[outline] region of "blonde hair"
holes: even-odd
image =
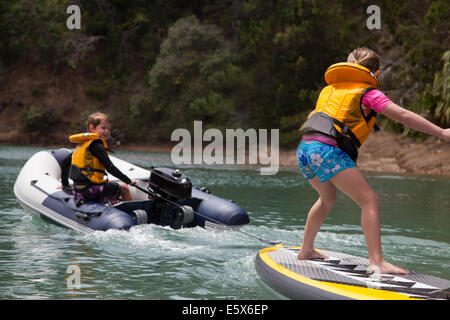
[[[375,72],[379,70],[380,66],[380,62],[379,55],[374,51],[366,47],[362,47],[354,50],[348,55],[347,62],[354,63],[356,63],[365,67],[369,69],[370,71]]]
[[[86,122],[86,126],[89,131],[90,124],[91,126],[92,124],[95,129],[99,124],[100,124],[102,120],[108,121],[109,123],[109,119],[107,115],[99,112],[95,112],[97,113],[92,113],[88,118]]]

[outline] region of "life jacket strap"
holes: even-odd
[[[80,170],[88,172],[96,172],[105,173],[106,175],[106,171],[104,170],[97,169],[93,169],[89,167],[84,167],[86,168],[80,168]]]
[[[353,141],[357,146],[358,148],[362,145],[361,144],[359,140],[354,134],[351,130],[349,126],[334,118],[330,117],[332,120],[334,124],[338,125],[341,129],[343,134],[346,135],[350,136]]]

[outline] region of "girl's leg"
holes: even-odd
[[[329,181],[321,184],[317,177],[315,177],[309,181],[312,186],[319,194],[319,198],[309,211],[304,232],[303,242],[297,257],[299,260],[305,259],[318,258],[325,259],[329,257],[319,252],[314,249],[314,240],[325,218],[332,207],[336,198],[336,187]]]
[[[400,268],[385,261],[382,255],[380,228],[379,210],[378,205],[378,198],[357,167],[342,170],[329,180],[339,189],[347,195],[361,207],[361,224],[366,241],[371,270],[376,273],[408,274],[407,270]]]

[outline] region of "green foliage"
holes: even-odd
[[[51,112],[44,108],[41,108],[33,105],[22,110],[20,115],[23,123],[24,129],[29,132],[40,132],[44,133],[51,129],[56,122],[55,118]]]
[[[442,71],[435,74],[433,85],[431,91],[433,98],[435,98],[435,104],[432,105],[433,111],[433,115],[439,124],[447,128],[450,127],[450,50],[444,53],[442,57],[444,64]]]
[[[8,0],[1,3],[0,8],[0,57],[8,63],[22,57],[27,57],[35,62],[45,63],[57,67],[65,53],[64,31],[66,31],[65,20],[66,16],[60,13],[65,13],[66,1],[52,1],[48,0],[44,1],[22,0]]]
[[[423,116],[429,120],[445,128],[450,127],[450,74],[450,51],[446,51],[442,56],[443,65],[442,70],[435,73],[433,83],[426,86],[422,94],[418,94],[417,97],[412,104],[408,106],[408,109]],[[412,130],[390,120],[385,120],[385,127],[393,131],[402,132],[403,135],[415,138],[419,141],[425,139],[427,135]]]
[[[280,121],[280,137],[281,147],[285,147],[292,148],[299,144],[300,137],[300,133],[298,130],[301,125],[307,118],[310,112],[311,111],[304,111],[297,114],[289,116],[282,117]]]
[[[191,127],[194,120],[203,120],[204,126],[222,129],[227,127],[280,128],[281,146],[292,147],[297,143],[297,129],[314,106],[319,91],[325,84],[323,78],[324,71],[330,64],[345,60],[349,52],[357,47],[364,46],[383,51],[387,50],[385,39],[395,39],[387,45],[400,48],[408,60],[393,77],[392,84],[407,79],[422,94],[408,107],[417,112],[427,114],[442,126],[449,125],[448,88],[448,52],[443,67],[441,57],[449,48],[449,11],[448,0],[388,0],[380,2],[382,18],[382,30],[368,30],[366,26],[366,9],[369,4],[351,0],[251,0],[229,1],[139,0],[76,0],[82,11],[82,30],[68,32],[65,22],[67,5],[74,3],[67,0],[0,0],[0,59],[7,71],[10,64],[26,58],[33,63],[46,63],[50,66],[77,69],[80,63],[91,70],[96,86],[86,86],[84,91],[94,102],[121,101],[125,99],[106,99],[112,94],[132,91],[129,101],[119,106],[112,106],[122,128],[115,129],[126,131],[130,138],[147,140],[156,139],[167,142],[173,128]],[[38,109],[29,107],[22,117],[27,130],[35,130],[28,114],[38,114]],[[134,91],[129,88],[137,73],[143,83]],[[33,98],[40,98],[37,87],[30,89]],[[387,124],[397,131],[404,131],[403,127],[395,124]],[[36,116],[44,128],[46,116]]]
[[[442,53],[450,47],[448,32],[450,28],[450,7],[447,0],[408,0],[404,1],[400,0],[389,0],[383,2],[383,19],[387,19],[387,25],[409,58],[409,62],[413,67],[408,71],[408,75],[424,83],[431,83],[434,77],[434,73],[440,69],[441,65],[440,59]]]
[[[100,101],[104,100],[106,94],[105,92],[106,90],[104,89],[106,88],[93,86],[89,84],[85,90],[86,95],[93,99],[93,100]]]
[[[210,126],[220,127],[230,125],[235,118],[235,102],[231,93],[238,84],[241,70],[236,63],[236,58],[231,44],[226,41],[223,35],[223,31],[215,25],[203,24],[194,16],[179,19],[169,30],[168,37],[162,42],[160,53],[155,63],[149,72],[148,95],[134,107],[135,121],[140,121],[144,120],[153,127],[160,125],[169,130],[179,127],[190,127],[194,120],[203,119]]]

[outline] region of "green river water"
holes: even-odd
[[[121,231],[96,232],[87,235],[53,225],[27,213],[20,207],[13,193],[13,185],[21,168],[29,157],[43,148],[0,146],[0,299],[231,299],[246,299],[255,300],[279,298],[263,285],[254,268],[255,254],[267,245],[236,231],[197,228],[176,230],[153,225],[142,225],[132,228],[129,232]],[[450,280],[450,178],[380,174],[366,174],[368,181],[380,197],[383,253],[386,259],[402,267]],[[263,177],[257,167],[210,167],[201,165],[180,167],[195,185],[209,187],[215,195],[233,200],[247,210],[252,223],[241,230],[271,241],[279,241],[286,245],[300,245],[307,212],[316,199],[316,194],[295,168],[281,168],[277,175]],[[340,192],[337,201],[316,238],[316,247],[367,257],[367,252],[360,224],[360,209]],[[116,156],[148,169],[152,166],[170,166],[170,153],[118,151]],[[78,265],[80,272],[80,288],[68,288],[67,281],[69,265]]]

